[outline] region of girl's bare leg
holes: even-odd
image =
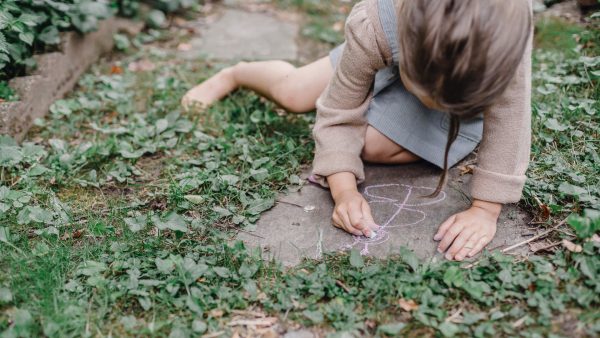
[[[376,129],[370,126],[368,126],[365,138],[365,144],[361,156],[364,161],[383,164],[403,164],[415,162],[421,160],[418,156],[405,149],[381,133]]]
[[[333,68],[327,56],[308,65],[298,68],[289,63],[283,61],[243,62],[223,70],[204,82],[190,90],[182,99],[183,106],[189,109],[194,106],[207,107],[226,96],[238,88],[243,87],[254,91],[261,95],[266,97],[288,111],[299,113],[314,110],[316,101],[327,85],[333,74]]]

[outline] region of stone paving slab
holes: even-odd
[[[324,253],[355,248],[363,254],[382,258],[398,252],[400,247],[404,246],[414,251],[422,259],[443,258],[436,250],[436,243],[432,239],[439,225],[451,215],[467,208],[470,204],[470,200],[466,192],[470,175],[460,177],[457,169],[452,169],[450,182],[441,195],[432,199],[422,197],[431,193],[437,184],[439,170],[429,164],[420,163],[402,166],[366,166],[366,182],[359,187],[371,205],[375,221],[383,227],[373,239],[353,236],[332,226],[330,222],[333,206],[329,191],[312,184],[303,187],[299,192],[280,197],[280,202],[274,208],[263,215],[257,224],[257,230],[250,234],[240,232],[239,236],[249,247],[262,247],[265,258],[275,258],[287,266],[297,265],[304,257],[318,259]],[[504,206],[498,225],[496,237],[488,248],[507,246],[523,240],[522,233],[529,232],[526,227],[528,215],[513,205]]]
[[[299,28],[297,24],[280,20],[269,14],[248,12],[235,9],[224,9],[222,15],[218,20],[197,29],[200,35],[190,41],[191,49],[180,54],[185,58],[190,59],[203,57],[221,60],[269,60],[273,59],[296,60],[298,55],[298,48],[296,44]]]

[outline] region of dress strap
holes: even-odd
[[[399,61],[399,50],[398,27],[397,10],[395,4],[395,0],[378,0],[379,14],[382,27],[387,39],[392,52],[393,60],[394,64],[398,65]]]

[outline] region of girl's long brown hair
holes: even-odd
[[[441,107],[450,114],[450,123],[444,157],[444,169],[435,192],[430,196],[437,196],[443,188],[448,174],[448,158],[451,147],[459,134],[461,120],[471,118],[489,109],[508,87],[524,54],[532,29],[532,18],[530,0],[402,0],[398,15],[399,21],[400,69],[410,79],[416,90],[429,96]]]

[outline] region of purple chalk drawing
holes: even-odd
[[[417,187],[405,184],[380,184],[366,187],[364,191],[365,197],[371,206],[385,207],[392,208],[393,212],[391,216],[378,225],[381,227],[373,238],[352,235],[353,242],[344,246],[343,249],[350,249],[357,246],[362,247],[360,251],[361,255],[369,255],[369,246],[382,244],[386,242],[390,239],[391,233],[387,229],[416,225],[424,221],[427,217],[427,213],[418,208],[432,205],[442,202],[446,197],[446,193],[442,191],[436,198],[428,198],[424,197],[434,192],[435,188],[425,187]],[[404,215],[408,216],[408,221],[404,223],[396,222],[400,215]]]

